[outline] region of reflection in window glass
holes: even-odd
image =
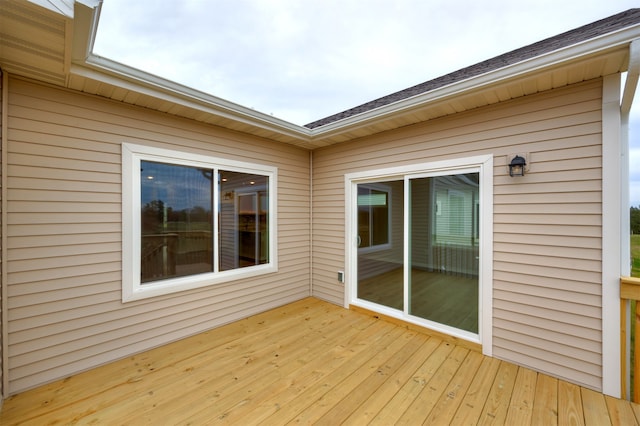
[[[389,195],[388,191],[381,190],[370,188],[364,185],[358,185],[358,216],[359,248],[363,248],[377,246],[389,243]]]
[[[268,263],[269,259],[268,246],[269,239],[268,216],[268,176],[221,170],[220,175],[219,242],[220,246],[219,261],[221,271]]]
[[[141,160],[141,283],[213,271],[212,209],[213,195],[212,170],[180,165],[173,165]]]

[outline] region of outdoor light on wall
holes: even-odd
[[[527,164],[525,158],[517,154],[511,161],[509,165],[509,174],[511,177],[518,176],[525,176],[525,169]]]

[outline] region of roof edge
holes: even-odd
[[[575,44],[570,45],[559,49],[465,79],[461,80],[393,102],[311,128],[314,136],[335,134],[340,131],[359,126],[378,118],[414,108],[420,105],[445,99],[474,90],[491,87],[542,69],[547,69],[560,64],[592,56],[604,51],[624,47],[640,37],[640,23],[629,27]]]
[[[220,114],[226,118],[234,119],[247,124],[253,124],[261,128],[279,132],[295,138],[307,138],[312,133],[310,129],[215,96],[181,84],[91,53],[84,61],[74,63],[71,73],[106,83],[120,86],[135,91],[167,100],[190,107],[196,107]]]
[[[583,45],[605,37],[640,26],[640,9],[630,9],[619,13],[548,38],[494,57],[408,88],[390,94],[307,124],[304,127],[315,129],[328,126],[335,122],[342,122],[352,117],[365,115],[371,111],[381,110],[391,105],[398,105],[407,100],[475,79],[481,78],[486,75],[494,74],[498,71],[512,68],[524,63],[530,63],[543,56],[547,57],[561,51]],[[477,73],[484,67],[488,68],[486,72]],[[635,22],[631,25],[625,24],[625,20]],[[458,78],[466,74],[470,75],[466,78]],[[612,31],[616,24],[620,27]]]
[[[83,0],[75,2],[75,15],[71,64],[67,85],[73,75],[75,75],[118,86],[147,95],[170,101],[187,107],[194,108],[284,135],[306,142],[310,140],[311,130],[305,127],[232,102],[112,60],[93,54],[93,48],[97,32],[102,3],[102,0]]]

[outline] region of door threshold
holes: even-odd
[[[482,345],[478,343],[473,342],[463,339],[422,326],[397,318],[355,305],[350,304],[349,309],[372,317],[386,321],[405,328],[438,338],[446,342],[477,352],[482,353]]]

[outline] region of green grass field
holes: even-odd
[[[630,240],[632,263],[631,276],[640,278],[640,235],[630,235],[631,240]]]

